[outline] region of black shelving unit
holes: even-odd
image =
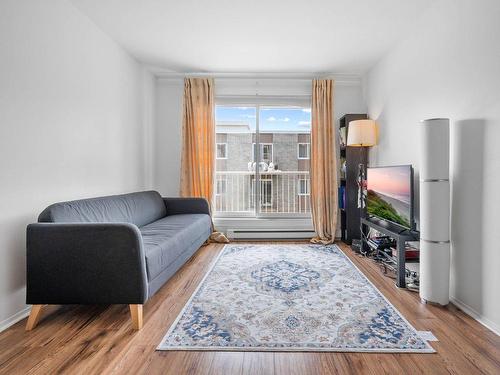
[[[405,243],[408,241],[419,241],[419,232],[409,230],[405,230],[389,222],[374,218],[360,218],[360,231],[362,227],[364,234],[362,242],[362,246],[365,250],[367,245],[366,235],[369,229],[371,228],[396,240],[397,246],[397,257],[396,255],[397,270],[396,285],[400,288],[406,288],[406,282],[405,278],[406,270],[406,256]]]
[[[346,159],[346,173],[345,178],[340,178],[340,184],[345,186],[345,202],[344,209],[340,209],[341,240],[350,245],[353,239],[361,239],[360,224],[361,215],[360,210],[357,206],[357,196],[358,188],[357,183],[358,169],[358,165],[362,164],[366,167],[368,159],[367,147],[352,147],[340,145],[340,157]],[[346,127],[346,142],[349,129],[349,123],[354,120],[367,119],[367,114],[345,114],[339,121],[339,130]]]

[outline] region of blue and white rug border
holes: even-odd
[[[261,352],[342,352],[346,353],[351,352],[384,353],[417,353],[424,354],[437,352],[428,342],[428,341],[422,338],[427,347],[426,349],[402,349],[366,348],[322,348],[301,346],[293,347],[265,347],[211,346],[162,346],[163,343],[175,328],[177,324],[184,314],[210,274],[213,270],[218,262],[229,246],[236,244],[226,244],[209,267],[208,270],[164,336],[156,350],[161,351],[216,351]],[[396,308],[379,290],[342,250],[336,244],[326,245],[307,244],[304,245],[323,246],[335,246],[342,255],[366,280],[371,286],[392,308],[417,336],[421,337],[421,335]],[[266,246],[283,246],[279,244],[266,244]],[[248,245],[253,246],[256,244],[249,244],[243,243],[237,245]],[[298,243],[292,243],[284,245],[302,245]]]

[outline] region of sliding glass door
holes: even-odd
[[[216,106],[216,172],[214,189],[215,194],[213,207],[216,215],[223,216],[255,216],[255,193],[254,188],[255,172],[252,168],[254,158],[253,147],[256,138],[257,126],[256,114],[258,109],[254,106]]]
[[[258,217],[310,217],[310,186],[309,177],[310,155],[310,109],[309,105],[253,103],[216,105],[216,169],[214,207],[215,216]]]

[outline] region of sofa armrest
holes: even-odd
[[[140,231],[135,225],[126,223],[38,223],[27,225],[27,304],[142,304],[148,299],[148,288],[144,253]]]
[[[210,210],[209,205],[207,200],[203,198],[179,198],[163,198],[166,206],[167,215],[184,214],[205,214],[210,215]]]

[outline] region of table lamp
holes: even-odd
[[[359,147],[362,154],[361,160],[367,160],[367,148],[375,145],[377,140],[377,130],[375,120],[364,119],[362,120],[357,120],[349,122],[347,133],[347,146],[352,147]],[[367,193],[365,183],[365,165],[361,163],[358,166],[358,175],[357,179],[358,189],[358,200],[357,205],[360,211],[360,217],[364,217],[364,211]],[[360,240],[358,245],[353,242],[353,246],[358,247],[360,252],[363,253],[363,246]],[[363,236],[362,231],[361,229],[361,235]]]
[[[370,119],[364,119],[362,120],[357,120],[349,122],[347,140],[347,146],[354,147],[360,147],[367,148],[375,145],[377,140],[377,129],[375,121]],[[365,203],[366,190],[364,185],[365,179],[365,166],[362,164],[358,164],[358,208],[364,209]],[[362,160],[367,160],[366,154]]]
[[[350,121],[348,129],[347,146],[362,147],[368,147],[372,146],[376,144],[376,124],[374,120],[367,119],[365,120],[360,120]]]

